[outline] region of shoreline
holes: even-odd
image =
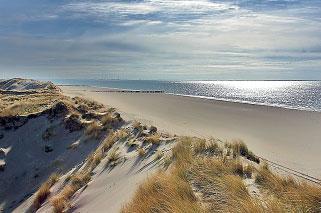
[[[255,102],[248,101],[236,100],[220,98],[206,96],[194,95],[177,94],[173,93],[169,93],[162,90],[143,90],[127,89],[108,87],[104,87],[85,85],[79,85],[65,84],[67,85],[62,84],[58,84],[57,86],[62,87],[69,87],[94,88],[101,89],[103,90],[90,91],[93,92],[102,92],[100,93],[107,92],[105,93],[112,92],[118,92],[123,93],[121,92],[136,93],[160,93],[168,95],[184,97],[189,97],[203,99],[207,100],[220,101],[228,103],[245,104],[257,106],[270,107],[280,108],[281,109],[292,110],[321,113],[321,110],[313,109],[302,107],[296,107],[287,105],[275,104],[271,104]]]
[[[193,97],[162,94],[128,93],[101,93],[92,91],[87,87],[61,87],[64,93],[71,96],[82,96],[116,108],[126,119],[133,120],[138,120],[148,124],[157,126],[159,129],[173,134],[204,137],[213,137],[225,140],[242,139],[254,153],[256,153],[261,157],[312,176],[317,178],[321,178],[321,165],[318,163],[321,159],[319,155],[321,151],[320,141],[321,135],[319,128],[321,125],[321,112],[297,110],[268,106],[246,104],[197,98]]]

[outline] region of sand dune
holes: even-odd
[[[0,90],[6,90],[25,91],[31,90],[48,89],[52,89],[56,87],[53,83],[49,82],[43,82],[30,79],[26,79],[14,78],[13,79],[5,80],[0,80]]]
[[[0,161],[1,165],[0,176],[0,212],[118,212],[122,210],[130,212],[135,209],[135,200],[143,199],[139,205],[146,199],[150,201],[155,198],[148,192],[141,191],[146,187],[151,186],[159,200],[159,204],[163,202],[157,194],[160,190],[155,190],[163,184],[170,184],[164,199],[177,200],[182,188],[193,190],[191,200],[186,203],[198,201],[208,203],[206,192],[197,187],[207,181],[195,184],[199,175],[184,178],[184,188],[177,187],[173,178],[159,184],[156,177],[165,178],[167,173],[182,178],[180,171],[175,169],[175,165],[182,166],[182,161],[192,163],[186,168],[211,161],[219,163],[209,165],[223,165],[227,176],[239,180],[240,186],[246,188],[243,198],[250,195],[254,199],[265,194],[258,187],[265,183],[268,187],[274,184],[275,177],[272,173],[268,173],[272,179],[259,179],[263,173],[266,177],[267,168],[243,143],[223,144],[218,140],[205,140],[194,138],[172,136],[162,131],[167,131],[174,134],[192,135],[204,137],[213,136],[223,139],[242,138],[262,156],[290,167],[319,177],[318,137],[317,125],[320,120],[320,113],[315,113],[284,109],[206,100],[162,94],[130,93],[116,93],[96,92],[87,87],[63,87],[66,94],[84,96],[121,109],[122,114],[97,102],[79,98],[69,98],[63,95],[55,87],[51,90],[38,89],[32,93],[18,94],[2,93],[1,99],[5,110],[16,110],[13,115],[0,116]],[[280,192],[285,193],[292,187],[296,188],[295,194],[315,197],[321,193],[320,189],[309,185],[307,193],[301,193],[301,189],[308,185],[299,185],[295,182],[289,180],[290,188],[281,188]],[[163,210],[163,205],[147,203],[143,208],[152,209],[156,206]],[[144,121],[147,125],[122,119],[135,119]],[[313,208],[319,208],[314,198],[309,204]],[[279,177],[280,184],[288,181]],[[16,104],[21,104],[20,108],[11,108]],[[311,147],[303,143],[309,139]],[[230,193],[236,189],[229,186]],[[159,126],[160,131],[151,124]],[[155,185],[146,185],[155,181]],[[32,110],[25,110],[32,105]],[[217,190],[213,187],[206,190]],[[39,103],[46,107],[38,107]],[[204,164],[207,172],[209,167]],[[257,177],[261,182],[256,183]],[[166,197],[170,193],[173,197]]]
[[[161,129],[169,132],[184,135],[207,136],[212,136],[220,138],[224,140],[227,139],[239,138],[244,140],[254,152],[260,156],[283,165],[316,177],[321,179],[321,164],[320,166],[321,140],[321,113],[293,110],[273,107],[244,104],[202,99],[197,98],[176,96],[164,94],[147,94],[133,93],[135,94],[94,92],[98,88],[82,87],[73,87],[67,86],[62,88],[65,94],[73,96],[82,96],[117,108],[128,119],[138,119],[157,126]]]
[[[164,155],[163,150],[170,148],[174,139],[163,134],[154,135],[157,131],[156,127],[150,128],[137,123],[126,122],[117,112],[98,103],[79,98],[72,99],[62,95],[54,86],[50,89],[37,88],[38,82],[21,79],[19,85],[27,85],[31,83],[36,89],[32,93],[26,92],[21,95],[21,91],[27,91],[25,87],[14,87],[17,94],[0,91],[0,99],[2,108],[0,108],[0,212],[60,212],[69,210],[79,212],[106,212],[118,212],[125,203],[129,202],[139,185],[151,174],[157,171],[161,164],[155,153]],[[149,141],[148,136],[152,137],[153,142]],[[14,79],[6,82],[16,82]],[[11,90],[9,86],[6,91]],[[11,107],[17,105],[21,107]]]

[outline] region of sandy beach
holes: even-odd
[[[82,96],[116,108],[127,119],[135,119],[150,124],[155,125],[164,131],[174,134],[207,137],[213,136],[222,140],[241,139],[259,156],[317,178],[321,178],[320,154],[321,150],[320,142],[321,138],[321,113],[295,110],[272,107],[220,101],[162,94],[126,93],[104,92],[100,89],[81,86],[61,86],[64,93],[70,96]]]

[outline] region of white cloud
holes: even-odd
[[[130,3],[122,2],[124,3],[116,2],[81,2],[68,4],[62,7],[65,9],[70,10],[76,12],[92,13],[97,15],[102,14],[106,14],[112,12],[123,14],[146,14],[156,12],[177,13],[203,13],[208,12],[229,10],[234,9],[238,9],[238,6],[233,5],[230,3],[217,3],[205,0],[147,0],[142,2],[134,2]]]
[[[248,70],[262,72],[292,70],[298,71],[308,69],[317,70],[321,60],[321,22],[317,15],[321,8],[317,7],[287,7],[268,10],[255,8],[256,3],[246,7],[234,3],[243,1],[176,0],[146,0],[137,2],[105,1],[87,1],[83,0],[60,6],[43,18],[45,31],[52,26],[45,21],[58,21],[53,26],[55,30],[62,30],[42,34],[37,38],[32,36],[42,27],[35,27],[28,36],[22,35],[19,41],[8,41],[0,40],[2,47],[0,51],[0,62],[5,65],[15,65],[19,60],[22,65],[65,68],[75,70],[80,69],[83,74],[88,69],[92,69],[98,72],[109,71],[135,72],[141,76],[153,73],[159,75],[171,76],[168,74],[187,75],[195,74],[195,70],[215,76],[217,73]],[[34,16],[38,19],[29,19],[33,22],[39,20],[39,16]],[[67,19],[70,26],[64,24]]]

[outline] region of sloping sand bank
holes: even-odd
[[[286,109],[280,108],[211,100],[162,94],[124,93],[119,93],[97,92],[97,88],[83,87],[62,86],[64,93],[73,96],[83,96],[116,108],[128,119],[138,119],[157,126],[161,129],[172,133],[186,135],[203,136],[207,137],[212,136],[217,137],[223,140],[237,138],[244,140],[255,153],[262,157],[296,170],[313,176],[320,179],[321,175],[321,113]]]

